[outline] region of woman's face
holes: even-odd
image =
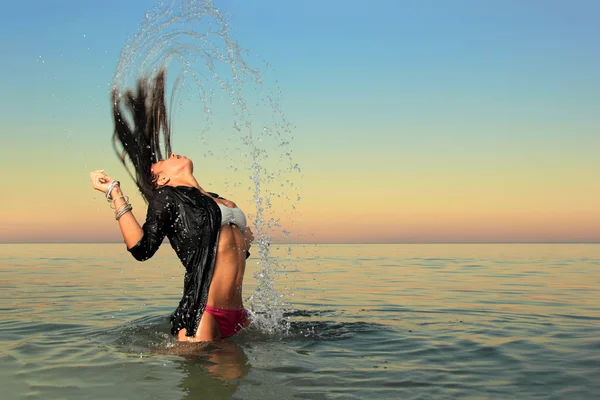
[[[158,177],[157,181],[158,185],[161,185],[160,180],[166,178],[172,179],[187,174],[193,174],[193,164],[191,160],[186,157],[172,153],[170,157],[165,160],[162,160],[152,165],[152,169],[151,170],[154,175]]]

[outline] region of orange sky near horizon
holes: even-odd
[[[288,239],[276,234],[275,241],[303,243],[469,242],[600,242],[600,189],[593,184],[593,171],[581,169],[579,174],[568,172],[569,166],[562,167],[565,176],[549,175],[544,180],[532,178],[537,172],[524,169],[518,174],[508,171],[448,169],[431,174],[407,177],[399,169],[377,170],[370,172],[379,178],[369,180],[366,171],[358,172],[355,166],[347,165],[348,174],[321,169],[317,162],[311,164],[306,160],[303,175],[298,181],[300,201],[295,202],[296,210],[289,209],[290,202],[273,200],[271,212],[293,234]],[[119,229],[102,194],[92,189],[85,169],[65,174],[63,184],[51,180],[33,185],[14,185],[20,189],[6,195],[4,201],[8,201],[8,207],[2,207],[1,216],[4,228],[0,234],[0,242],[121,242]],[[135,215],[141,223],[145,217],[145,204],[120,166],[114,161],[108,163],[121,179],[125,192],[131,196]],[[234,199],[251,217],[254,211],[250,191],[238,189]],[[218,175],[200,171],[200,175],[210,175],[215,182],[208,189],[222,192]],[[34,181],[33,169],[29,177],[20,181]]]

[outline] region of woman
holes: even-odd
[[[209,341],[232,336],[249,323],[242,299],[242,285],[248,251],[253,236],[246,224],[244,213],[232,202],[204,190],[193,176],[193,162],[187,158],[170,152],[170,133],[164,98],[164,69],[152,80],[139,80],[137,94],[129,91],[122,98],[113,90],[114,141],[122,145],[121,160],[127,168],[126,159],[135,167],[135,182],[148,204],[146,221],[141,228],[131,211],[132,207],[121,190],[119,182],[106,175],[102,169],[91,173],[93,188],[103,192],[111,203],[128,251],[140,262],[152,257],[166,236],[186,270],[183,297],[171,318],[172,332],[181,341]],[[160,144],[161,134],[168,158],[162,160]],[[126,119],[124,111],[130,114]]]

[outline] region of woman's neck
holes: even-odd
[[[182,175],[176,176],[171,178],[167,184],[167,186],[174,186],[172,187],[183,186],[198,188],[201,192],[206,193],[205,191],[199,184],[193,175]]]

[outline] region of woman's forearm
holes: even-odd
[[[128,249],[130,249],[138,243],[143,236],[143,231],[140,225],[131,211],[128,211],[119,217],[118,221],[124,241]],[[118,184],[111,192],[111,198],[116,200],[113,201],[115,211],[115,215],[126,206],[127,202]]]

